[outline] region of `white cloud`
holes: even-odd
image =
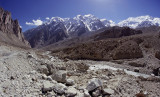
[[[33,26],[38,26],[43,24],[43,21],[39,19],[35,20],[32,20],[32,22],[26,22],[26,25]]]
[[[19,27],[22,28],[22,26]]]
[[[46,20],[49,20],[51,18],[47,17],[46,16]]]

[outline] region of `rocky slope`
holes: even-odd
[[[0,8],[0,41],[3,42],[19,46],[29,46],[29,43],[25,40],[21,29],[19,24],[18,20],[12,20],[11,15],[11,13],[7,11],[6,11],[2,8]]]
[[[8,45],[4,46],[0,46],[0,73],[1,71],[0,80],[0,96],[4,97],[15,96],[22,97],[20,96],[27,97],[56,97],[102,97],[100,96],[107,97],[134,97],[139,95],[143,95],[145,97],[149,96],[150,97],[160,97],[159,91],[160,87],[160,78],[149,74],[148,75],[143,72],[139,73],[131,71],[124,66],[117,63],[111,62],[103,62],[84,60],[75,61],[71,60],[62,60],[56,57],[51,55],[50,51],[42,51],[26,50]],[[131,65],[130,68],[137,69]]]

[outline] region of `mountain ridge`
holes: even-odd
[[[111,20],[104,19],[100,19],[93,15],[89,14],[87,15],[77,15],[76,17],[70,18],[53,17],[50,19],[49,19],[41,25],[36,28],[31,29],[24,32],[25,38],[30,42],[32,47],[39,47],[47,45],[69,38],[80,36],[86,34],[84,35],[90,34],[104,28],[109,27],[117,26],[124,27],[126,26],[132,28],[136,29],[137,28],[153,26],[153,25],[160,26],[160,18],[154,18],[148,15],[144,16],[135,17],[131,17],[127,19],[122,21],[117,24]]]

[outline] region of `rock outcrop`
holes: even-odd
[[[21,27],[20,26],[18,20],[13,20],[11,17],[11,13],[8,11],[6,11],[2,8],[0,8],[0,33],[1,37],[0,41],[1,41],[11,44],[19,44],[20,41],[21,44],[25,44],[25,45],[29,46],[29,44],[24,38]]]

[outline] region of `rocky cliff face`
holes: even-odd
[[[2,8],[0,8],[0,31],[1,37],[0,41],[1,41],[11,44],[16,44],[17,42],[23,44],[27,45],[28,47],[29,45],[29,43],[25,40],[21,29],[19,24],[18,20],[13,20],[11,17],[11,13],[7,11],[6,11]]]

